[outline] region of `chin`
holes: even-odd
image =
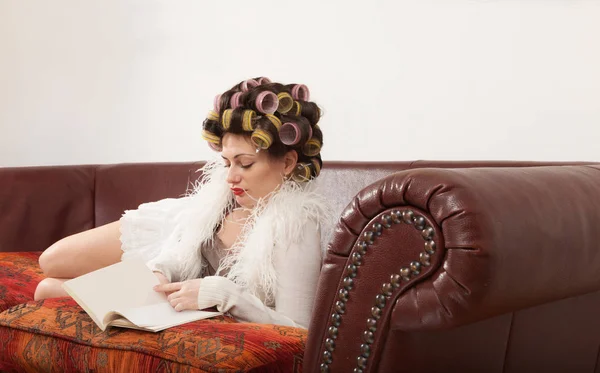
[[[244,196],[235,196],[236,201],[238,205],[245,208],[250,209],[254,207],[254,205],[251,200],[250,202],[246,195],[242,195]]]

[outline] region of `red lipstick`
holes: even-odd
[[[232,192],[237,196],[243,195],[245,192],[245,190],[241,188],[231,188]]]

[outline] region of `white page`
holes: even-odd
[[[120,262],[65,282],[63,286],[68,292],[90,315],[95,314],[97,318],[96,322],[101,328],[102,320],[106,314],[117,309],[121,310],[157,304],[165,304],[170,306],[164,293],[160,293],[153,290],[153,286],[159,284],[158,278],[152,272],[141,260],[132,259]]]
[[[133,308],[116,311],[125,317],[130,321],[140,327],[149,327],[153,329],[178,325],[220,315],[220,312],[212,312],[196,310],[187,310],[178,312],[168,303],[157,304]]]

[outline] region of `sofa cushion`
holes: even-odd
[[[239,323],[227,316],[190,323],[155,333],[118,328],[110,328],[102,332],[86,313],[71,298],[56,298],[43,301],[33,301],[7,309],[0,314],[0,351],[0,371],[92,372],[132,372],[136,371],[161,372],[234,372],[244,371],[261,372],[300,372],[307,333],[304,329],[261,324]]]
[[[35,289],[37,285],[44,277],[41,270],[38,265],[38,259],[41,252],[22,252],[18,253],[14,252],[0,252],[0,312],[10,307],[33,300]]]

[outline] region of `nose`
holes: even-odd
[[[227,181],[228,184],[232,184],[233,185],[238,184],[241,180],[241,176],[233,165],[229,167],[226,181]]]

